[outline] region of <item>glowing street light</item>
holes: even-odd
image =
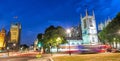
[[[12,47],[13,49],[14,52],[16,49],[16,44],[14,42]]]
[[[9,47],[7,47],[8,55],[9,57]]]
[[[71,30],[69,29],[66,30],[67,34],[67,37],[70,37]],[[70,48],[70,40],[68,38],[69,42],[69,55],[71,55]]]
[[[14,46],[16,46],[15,42],[13,45]]]
[[[67,36],[70,37],[71,30],[69,29],[67,29],[66,32],[67,32]]]

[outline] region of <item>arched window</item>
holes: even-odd
[[[72,45],[75,45],[73,42]]]
[[[89,20],[90,27],[93,27],[92,20],[90,17]]]
[[[94,37],[92,37],[92,42],[95,42]]]

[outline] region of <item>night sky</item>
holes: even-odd
[[[92,10],[96,11],[95,12],[96,20],[97,24],[101,22],[104,22],[105,18],[106,20],[109,15],[110,18],[114,18],[119,11],[120,13],[120,0],[0,0],[0,30],[2,27],[6,27],[5,28],[8,32],[10,28],[10,24],[13,22],[20,22],[22,25],[22,31],[21,44],[28,44],[28,45],[32,44],[34,40],[35,40],[38,33],[44,33],[44,30],[51,25],[57,26],[59,25],[64,27],[65,28],[70,28],[71,26],[75,26],[79,24],[80,20],[80,12],[84,17],[86,8],[87,8],[90,15],[92,14]],[[19,18],[17,19],[13,18],[16,16]]]

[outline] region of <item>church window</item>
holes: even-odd
[[[89,20],[90,27],[93,27],[92,20],[90,17]]]
[[[74,45],[74,43],[71,44]]]
[[[13,32],[13,35],[16,35],[16,32]]]

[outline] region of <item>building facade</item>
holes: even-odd
[[[4,50],[6,46],[6,31],[3,27],[2,30],[0,32],[0,50]]]
[[[9,33],[10,37],[9,35],[10,39],[8,41],[8,46],[6,47],[8,47],[12,50],[18,51],[16,50],[18,50],[20,45],[20,41],[21,29],[21,24],[19,23],[14,23],[16,24],[11,24],[10,33],[9,31],[10,35]]]
[[[81,14],[81,19],[82,33],[82,38],[83,42],[81,43],[89,45],[94,45],[98,44],[98,40],[97,31],[95,17],[94,12],[93,10],[93,15],[92,16],[88,15],[87,9],[86,12],[86,16],[84,17],[83,18]]]

